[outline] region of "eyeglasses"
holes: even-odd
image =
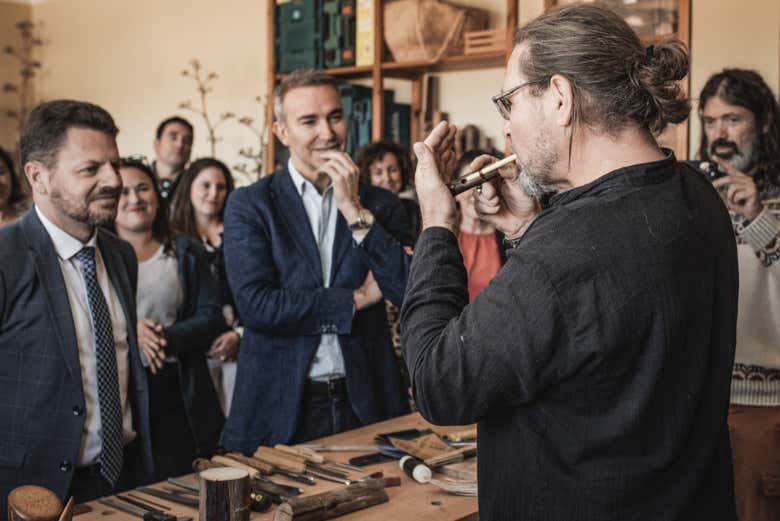
[[[515,86],[506,91],[493,96],[491,99],[503,119],[509,120],[512,106],[512,102],[510,98],[522,88],[533,83],[530,81],[526,81]]]

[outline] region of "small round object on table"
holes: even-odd
[[[55,493],[48,489],[43,487],[32,485],[24,485],[16,488],[9,493],[8,500],[8,517],[9,521],[57,521],[63,509],[63,505],[60,499]]]

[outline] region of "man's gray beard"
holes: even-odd
[[[749,141],[747,146],[740,150],[740,152],[725,160],[732,166],[732,167],[739,171],[747,174],[749,169],[753,166],[755,153],[760,145],[759,133],[755,133],[752,139]]]
[[[523,191],[530,197],[538,199],[547,194],[555,191],[554,187],[547,181],[546,177],[537,177],[528,173],[526,169],[521,169],[518,174],[517,181]]]

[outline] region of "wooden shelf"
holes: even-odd
[[[373,67],[369,65],[370,66],[351,66],[335,68],[323,69],[324,72],[333,76],[348,78],[370,77],[372,73]],[[275,76],[277,80],[283,79],[285,75],[284,73],[276,73]]]
[[[460,70],[473,70],[500,67],[505,66],[506,58],[512,47],[511,32],[518,24],[518,0],[506,0],[506,14],[503,25],[507,29],[506,48],[499,51],[470,55],[448,56],[436,61],[425,60],[410,62],[382,61],[385,56],[383,7],[386,0],[372,0],[374,9],[373,31],[374,35],[374,64],[370,66],[358,66],[323,69],[326,73],[344,79],[371,78],[372,82],[372,125],[371,134],[372,140],[382,139],[384,132],[384,78],[402,78],[410,81],[412,94],[410,132],[413,141],[421,138],[421,114],[423,103],[423,78],[426,73]],[[268,22],[266,55],[268,71],[266,87],[266,94],[271,100],[276,83],[284,78],[285,74],[274,73],[275,59],[274,51],[275,47],[274,25],[276,1],[268,0],[266,7],[266,18]],[[274,160],[274,139],[269,139],[266,148],[266,166],[271,170]],[[273,120],[272,102],[267,104],[266,113],[269,130]]]
[[[503,50],[494,52],[469,55],[458,55],[445,57],[438,61],[429,61],[425,60],[409,62],[386,62],[381,65],[382,70],[388,72],[401,70],[405,71],[434,72],[450,70],[469,69],[479,69],[495,67],[500,67],[505,64],[506,52]]]

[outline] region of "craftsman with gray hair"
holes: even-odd
[[[737,312],[737,260],[729,217],[717,194],[704,177],[658,145],[653,136],[668,124],[685,120],[690,106],[677,82],[688,73],[688,56],[681,43],[670,41],[645,48],[626,22],[609,10],[579,4],[546,13],[517,31],[500,95],[493,97],[520,167],[503,168],[499,177],[475,192],[477,210],[515,244],[504,267],[469,305],[467,279],[457,242],[455,202],[447,186],[454,160],[454,127],[444,122],[414,147],[418,160],[416,183],[424,229],[417,243],[403,306],[401,331],[416,402],[425,418],[437,424],[479,423],[479,503],[481,520],[588,521],[735,520],[727,415]],[[485,155],[471,163],[475,171],[496,159]]]

